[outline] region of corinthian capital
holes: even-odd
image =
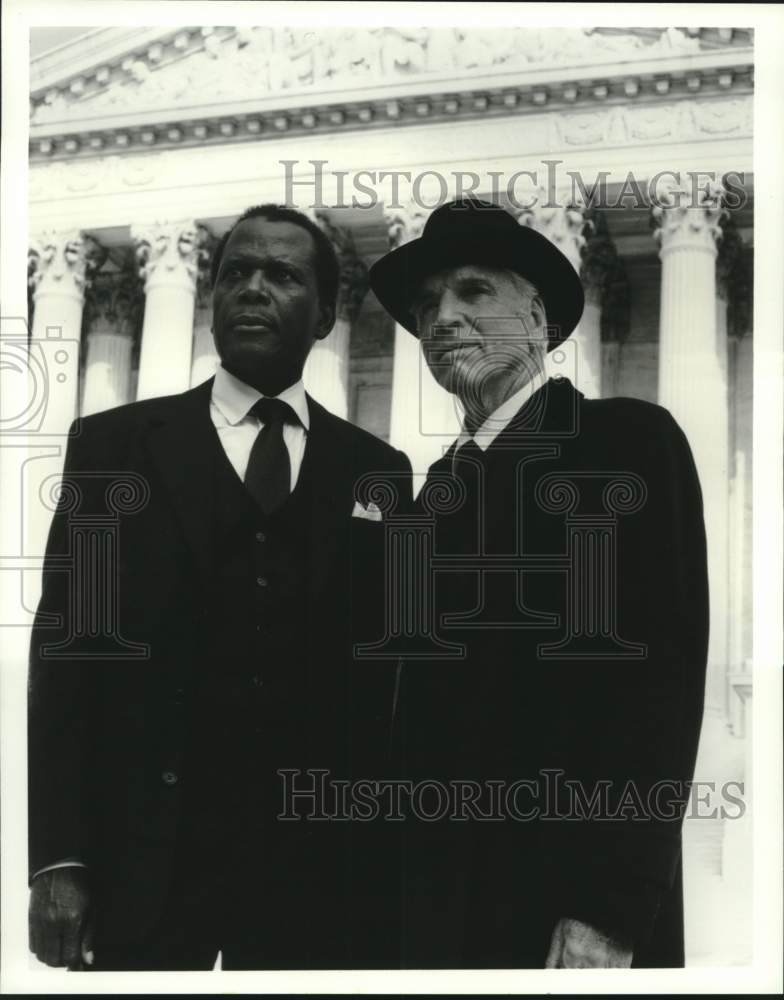
[[[174,222],[162,222],[151,225],[131,227],[131,236],[135,243],[140,276],[145,282],[146,290],[157,284],[184,285],[195,292],[205,230],[191,220]]]
[[[542,188],[532,207],[525,207],[518,212],[517,216],[519,224],[528,226],[545,236],[563,253],[572,264],[576,271],[580,271],[581,253],[586,241],[584,233],[586,222],[583,206],[573,202],[555,205],[550,203],[548,195]]]
[[[122,259],[120,267],[117,271],[103,271],[95,276],[85,296],[85,321],[89,329],[101,330],[108,329],[125,334],[132,335],[140,324],[143,307],[143,290],[132,253],[128,250]]]
[[[368,274],[366,265],[357,252],[352,232],[349,228],[336,226],[323,211],[315,214],[317,223],[333,244],[340,264],[340,279],[338,299],[338,317],[352,324],[356,318],[368,288]]]
[[[716,267],[717,291],[718,296],[728,302],[733,295],[739,276],[738,266],[743,252],[743,241],[738,231],[734,219],[728,214],[720,221],[720,234]]]
[[[46,230],[36,235],[31,242],[28,255],[28,282],[36,297],[45,294],[65,294],[82,298],[95,273],[105,261],[108,252],[92,237],[85,235],[77,230],[66,230],[62,231]]]
[[[655,238],[660,245],[662,255],[673,251],[686,249],[707,252],[715,254],[721,234],[720,223],[727,213],[722,204],[724,191],[720,184],[712,183],[695,193],[674,183],[660,192],[658,202],[651,210]]]
[[[585,226],[581,259],[580,274],[587,300],[603,304],[611,285],[619,280],[619,273],[623,271],[623,267],[614,244],[609,234],[604,214],[596,210],[592,210],[585,215]]]
[[[428,218],[431,210],[423,208],[413,201],[411,201],[397,208],[384,207],[384,215],[388,229],[390,248],[394,249],[405,244],[411,240],[419,237]]]
[[[208,305],[211,292],[211,273],[210,273],[212,258],[218,240],[208,228],[202,224],[197,224],[196,228],[198,236],[197,269],[196,283],[197,297],[197,305],[202,308]]]

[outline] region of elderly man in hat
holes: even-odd
[[[708,633],[706,556],[700,487],[687,441],[671,415],[661,407],[630,398],[587,400],[566,378],[545,378],[544,357],[569,337],[583,312],[583,287],[569,262],[550,242],[496,205],[470,199],[445,205],[431,214],[421,237],[379,259],[371,271],[371,286],[388,312],[417,338],[435,380],[456,396],[465,415],[461,435],[430,469],[420,499],[423,516],[434,516],[433,632],[450,655],[416,659],[416,645],[401,674],[401,746],[409,778],[450,790],[450,811],[438,814],[419,797],[407,820],[405,964],[416,967],[580,967],[677,966],[684,964],[680,828],[693,771],[701,722]]]

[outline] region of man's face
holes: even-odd
[[[436,381],[449,391],[458,395],[467,409],[490,412],[541,370],[546,334],[544,311],[539,297],[512,272],[480,265],[465,265],[454,269],[445,270],[427,278],[420,287],[412,303],[412,310],[417,322],[422,350]]]
[[[256,217],[241,222],[233,231],[224,249],[213,293],[213,328],[217,350],[224,368],[266,394],[276,394],[300,378],[304,363],[315,340],[327,336],[334,321],[333,311],[320,303],[314,262],[315,248],[311,235],[298,224]]]

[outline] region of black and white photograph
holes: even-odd
[[[784,383],[783,12],[780,5],[486,3],[160,2],[6,0],[3,9],[2,219],[0,332],[2,900],[0,986],[7,993],[779,993],[782,988],[782,450]]]

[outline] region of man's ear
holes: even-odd
[[[544,337],[546,333],[547,320],[545,307],[541,295],[537,294],[532,297],[530,304],[529,313],[534,332]]]
[[[320,315],[319,324],[315,334],[315,340],[323,340],[331,331],[335,324],[336,318],[335,307],[330,305],[320,305]]]

